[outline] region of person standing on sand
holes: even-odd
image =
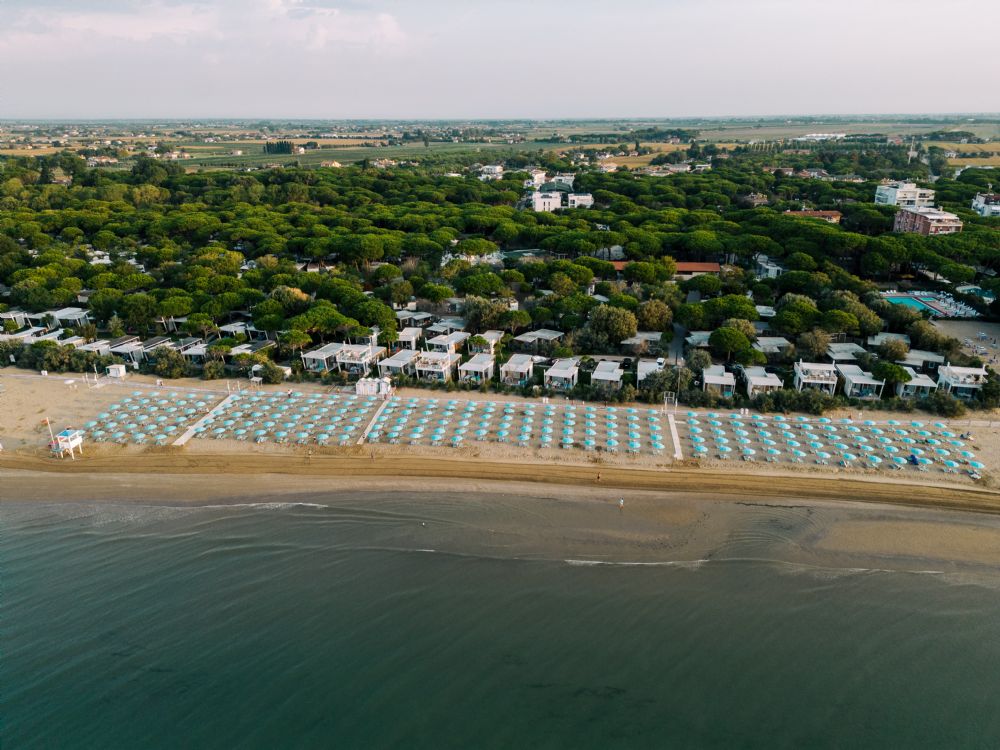
[[[624,507],[624,498],[619,498],[619,510],[622,511]]]
[[[599,482],[601,481],[602,476],[600,472],[597,473],[596,481]]]

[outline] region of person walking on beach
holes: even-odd
[[[620,512],[621,511],[623,511],[624,505],[624,498],[619,498],[619,503],[618,503]]]
[[[601,472],[598,472],[597,474],[596,481],[599,482],[601,481],[602,476]]]

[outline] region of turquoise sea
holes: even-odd
[[[420,521],[402,509],[274,504],[189,508],[6,503],[0,508],[2,597],[2,747],[11,749],[314,748],[988,748],[1000,746],[1000,590],[916,572],[805,568],[743,554],[738,559],[632,565],[425,550],[401,542]]]

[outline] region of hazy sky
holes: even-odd
[[[409,118],[675,116],[1000,111],[995,50],[1000,27],[1000,0],[939,0],[490,0],[0,0],[0,118],[168,117]]]

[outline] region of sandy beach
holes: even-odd
[[[341,447],[252,444],[230,440],[193,440],[183,447],[87,443],[84,455],[75,460],[51,458],[45,449],[48,431],[44,418],[51,420],[53,429],[79,425],[136,387],[151,387],[154,380],[135,376],[124,384],[90,390],[78,377],[40,377],[7,369],[0,377],[0,441],[5,447],[0,463],[6,497],[24,499],[25,488],[49,488],[57,496],[67,487],[87,486],[100,495],[111,475],[137,477],[137,483],[159,486],[176,502],[204,502],[203,497],[186,489],[205,486],[184,477],[221,477],[231,494],[244,493],[259,484],[261,476],[282,477],[281,482],[297,490],[312,480],[327,484],[335,477],[337,489],[371,489],[378,486],[415,490],[424,487],[481,491],[515,480],[551,491],[560,486],[575,496],[584,488],[607,495],[624,492],[691,493],[703,496],[763,499],[819,499],[1000,512],[1000,491],[994,488],[993,476],[1000,461],[995,429],[983,421],[977,428],[977,454],[988,467],[979,483],[939,474],[922,475],[836,467],[797,466],[671,459],[669,450],[662,456],[526,449],[509,444],[479,443],[459,448],[380,444]],[[225,382],[171,381],[168,387],[196,391],[218,400],[226,396]],[[475,392],[460,394],[461,398],[489,398]],[[877,418],[877,412],[865,412],[864,417]]]

